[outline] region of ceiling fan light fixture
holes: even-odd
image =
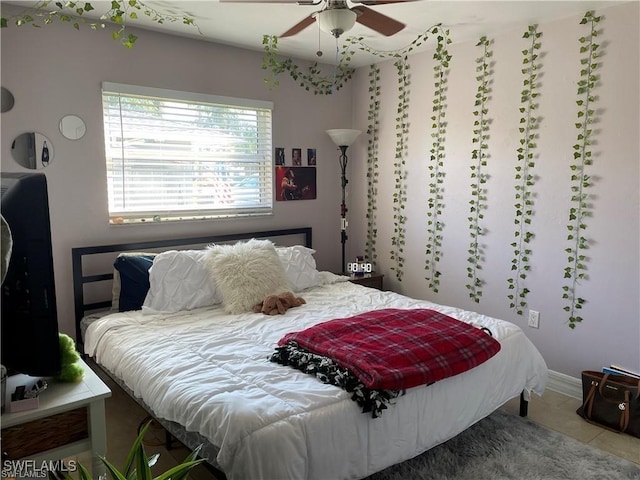
[[[321,30],[332,35],[336,38],[348,31],[355,25],[357,16],[356,12],[345,8],[341,8],[339,9],[327,9],[316,13],[315,18],[318,23]]]

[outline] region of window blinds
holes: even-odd
[[[273,206],[272,183],[272,103],[110,83],[103,83],[103,103],[110,223],[123,223],[270,214]]]

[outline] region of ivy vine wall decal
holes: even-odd
[[[394,62],[398,75],[398,103],[396,115],[396,142],[394,162],[394,179],[395,183],[393,197],[393,222],[394,226],[391,244],[390,259],[395,265],[389,268],[394,271],[397,281],[402,282],[404,263],[404,254],[406,223],[405,208],[407,199],[406,190],[406,162],[408,134],[409,77],[408,73],[409,67],[406,56]]]
[[[466,286],[469,291],[469,296],[474,302],[479,303],[482,293],[483,280],[479,276],[479,272],[482,268],[483,252],[480,240],[485,232],[481,224],[486,208],[487,192],[485,186],[488,176],[484,170],[487,165],[489,130],[488,106],[487,105],[491,91],[491,82],[492,70],[490,62],[492,55],[490,48],[491,41],[483,36],[475,46],[481,48],[481,54],[476,60],[476,79],[478,83],[474,106],[473,142],[476,146],[472,152],[472,159],[475,163],[470,166],[471,174],[471,193],[469,222],[470,242],[468,252],[468,260],[467,275],[470,281]]]
[[[521,114],[519,131],[521,136],[517,153],[515,196],[515,214],[514,221],[516,228],[514,233],[515,239],[511,246],[513,250],[513,256],[511,268],[512,276],[507,280],[508,284],[510,306],[518,315],[522,315],[527,305],[526,297],[530,290],[526,287],[525,281],[530,268],[530,258],[532,254],[530,243],[534,236],[531,227],[534,210],[534,194],[535,178],[533,171],[535,165],[536,131],[539,127],[539,119],[536,115],[539,82],[538,78],[541,67],[538,53],[541,47],[540,38],[543,34],[537,31],[537,25],[530,25],[522,37],[529,40],[529,47],[522,51],[523,57],[523,67],[521,71],[524,77],[521,95],[521,106],[519,110]]]
[[[380,88],[379,84],[380,78],[380,70],[377,65],[373,64],[369,68],[369,86],[370,100],[368,112],[368,124],[367,131],[368,135],[367,158],[367,196],[368,200],[367,205],[367,234],[365,250],[368,261],[375,266],[377,259],[376,243],[377,231],[376,223],[377,221],[377,200],[379,172],[378,155],[379,136],[378,138],[379,126]]]
[[[433,57],[436,62],[434,69],[434,85],[435,89],[432,110],[432,136],[433,140],[428,165],[430,178],[427,205],[427,241],[425,247],[426,261],[425,265],[426,277],[430,289],[437,293],[439,288],[441,272],[436,268],[441,258],[442,237],[443,223],[439,220],[444,208],[442,186],[445,173],[443,172],[445,154],[444,147],[446,132],[446,124],[445,118],[447,82],[449,62],[452,56],[448,53],[447,45],[451,43],[448,30],[441,30],[437,37],[438,43]]]
[[[318,95],[329,95],[341,89],[352,77],[355,70],[348,67],[356,51],[349,49],[350,43],[344,43],[340,54],[340,60],[338,64],[329,75],[324,75],[317,61],[307,68],[308,74],[290,58],[282,60],[278,58],[278,38],[275,36],[263,35],[263,44],[265,55],[262,61],[262,69],[269,71],[270,75],[264,78],[269,89],[279,86],[279,81],[276,76],[287,71],[291,77],[298,82],[299,86]]]
[[[352,77],[355,71],[349,65],[357,50],[374,55],[381,59],[393,58],[398,59],[405,58],[428,39],[430,33],[435,34],[442,30],[441,24],[437,24],[428,28],[425,32],[420,34],[408,45],[401,49],[386,51],[378,50],[366,44],[363,37],[347,37],[341,48],[336,48],[336,58],[340,60],[329,74],[324,74],[317,62],[307,68],[308,73],[304,73],[303,69],[290,58],[281,60],[278,56],[278,41],[277,36],[263,35],[263,44],[265,55],[262,62],[262,68],[270,73],[264,80],[270,89],[278,86],[279,82],[275,77],[287,71],[291,77],[298,82],[300,87],[317,95],[330,95],[344,86]]]
[[[96,22],[88,22],[83,16],[95,9],[91,2],[79,1],[64,1],[39,0],[18,15],[11,17],[0,17],[0,27],[5,28],[11,23],[18,27],[29,25],[40,28],[40,21],[45,26],[57,21],[71,24],[76,30],[80,29],[81,24],[88,24],[92,30],[106,29],[106,25],[103,20],[108,20],[118,26],[118,30],[112,31],[111,35],[114,40],[118,40],[124,47],[132,49],[138,38],[136,35],[126,32],[127,24],[130,20],[138,20],[139,14],[145,16],[155,23],[159,24],[180,22],[186,25],[192,25],[199,29],[192,18],[187,15],[175,14],[161,12],[139,0],[111,0],[109,9],[101,16],[101,20]],[[54,8],[48,9],[51,3]]]
[[[595,40],[599,33],[598,27],[601,17],[595,15],[593,11],[587,11],[579,24],[589,27],[589,34],[579,38],[581,59],[580,79],[578,85],[576,103],[578,107],[577,120],[575,126],[578,132],[577,142],[573,147],[573,163],[570,167],[571,171],[571,199],[572,205],[569,210],[568,237],[570,246],[566,248],[568,266],[564,270],[564,277],[567,282],[563,287],[563,298],[568,304],[563,308],[569,314],[568,325],[573,329],[584,319],[576,312],[582,308],[586,300],[577,295],[577,288],[580,281],[587,278],[586,269],[588,240],[584,233],[587,227],[586,220],[592,213],[588,200],[588,190],[592,185],[592,181],[587,172],[587,167],[592,165],[593,158],[591,149],[593,132],[592,125],[597,121],[594,103],[598,100],[594,92],[598,85],[599,77],[595,72],[599,65],[599,45]]]

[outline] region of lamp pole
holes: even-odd
[[[341,210],[341,230],[342,266],[342,273],[346,273],[346,257],[345,252],[346,242],[348,238],[346,231],[347,225],[346,214],[348,210],[346,204],[346,187],[348,180],[346,177],[346,171],[348,159],[346,153],[348,146],[346,145],[339,146],[341,153],[339,160],[339,164],[341,169],[341,182],[342,194],[340,212]]]
[[[361,132],[359,130],[345,129],[334,129],[326,131],[340,151],[339,163],[341,171],[341,187],[342,191],[341,206],[341,225],[342,273],[346,273],[346,259],[345,250],[347,238],[346,230],[348,223],[346,217],[347,212],[346,199],[346,187],[348,183],[346,176],[347,163],[348,161],[346,153],[347,149]]]

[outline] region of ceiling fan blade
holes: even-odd
[[[217,0],[221,3],[254,3],[283,4],[313,4],[311,0]]]
[[[368,8],[364,6],[359,6],[351,9],[359,14],[356,21],[386,36],[390,36],[402,30],[406,25],[390,17]]]
[[[402,3],[417,1],[421,0],[351,0],[351,3],[354,3],[371,6],[387,4]],[[231,1],[229,0],[219,0],[222,1]]]
[[[295,35],[307,27],[315,22],[313,14],[307,17],[298,23],[282,34],[281,33],[280,38],[283,38]]]

